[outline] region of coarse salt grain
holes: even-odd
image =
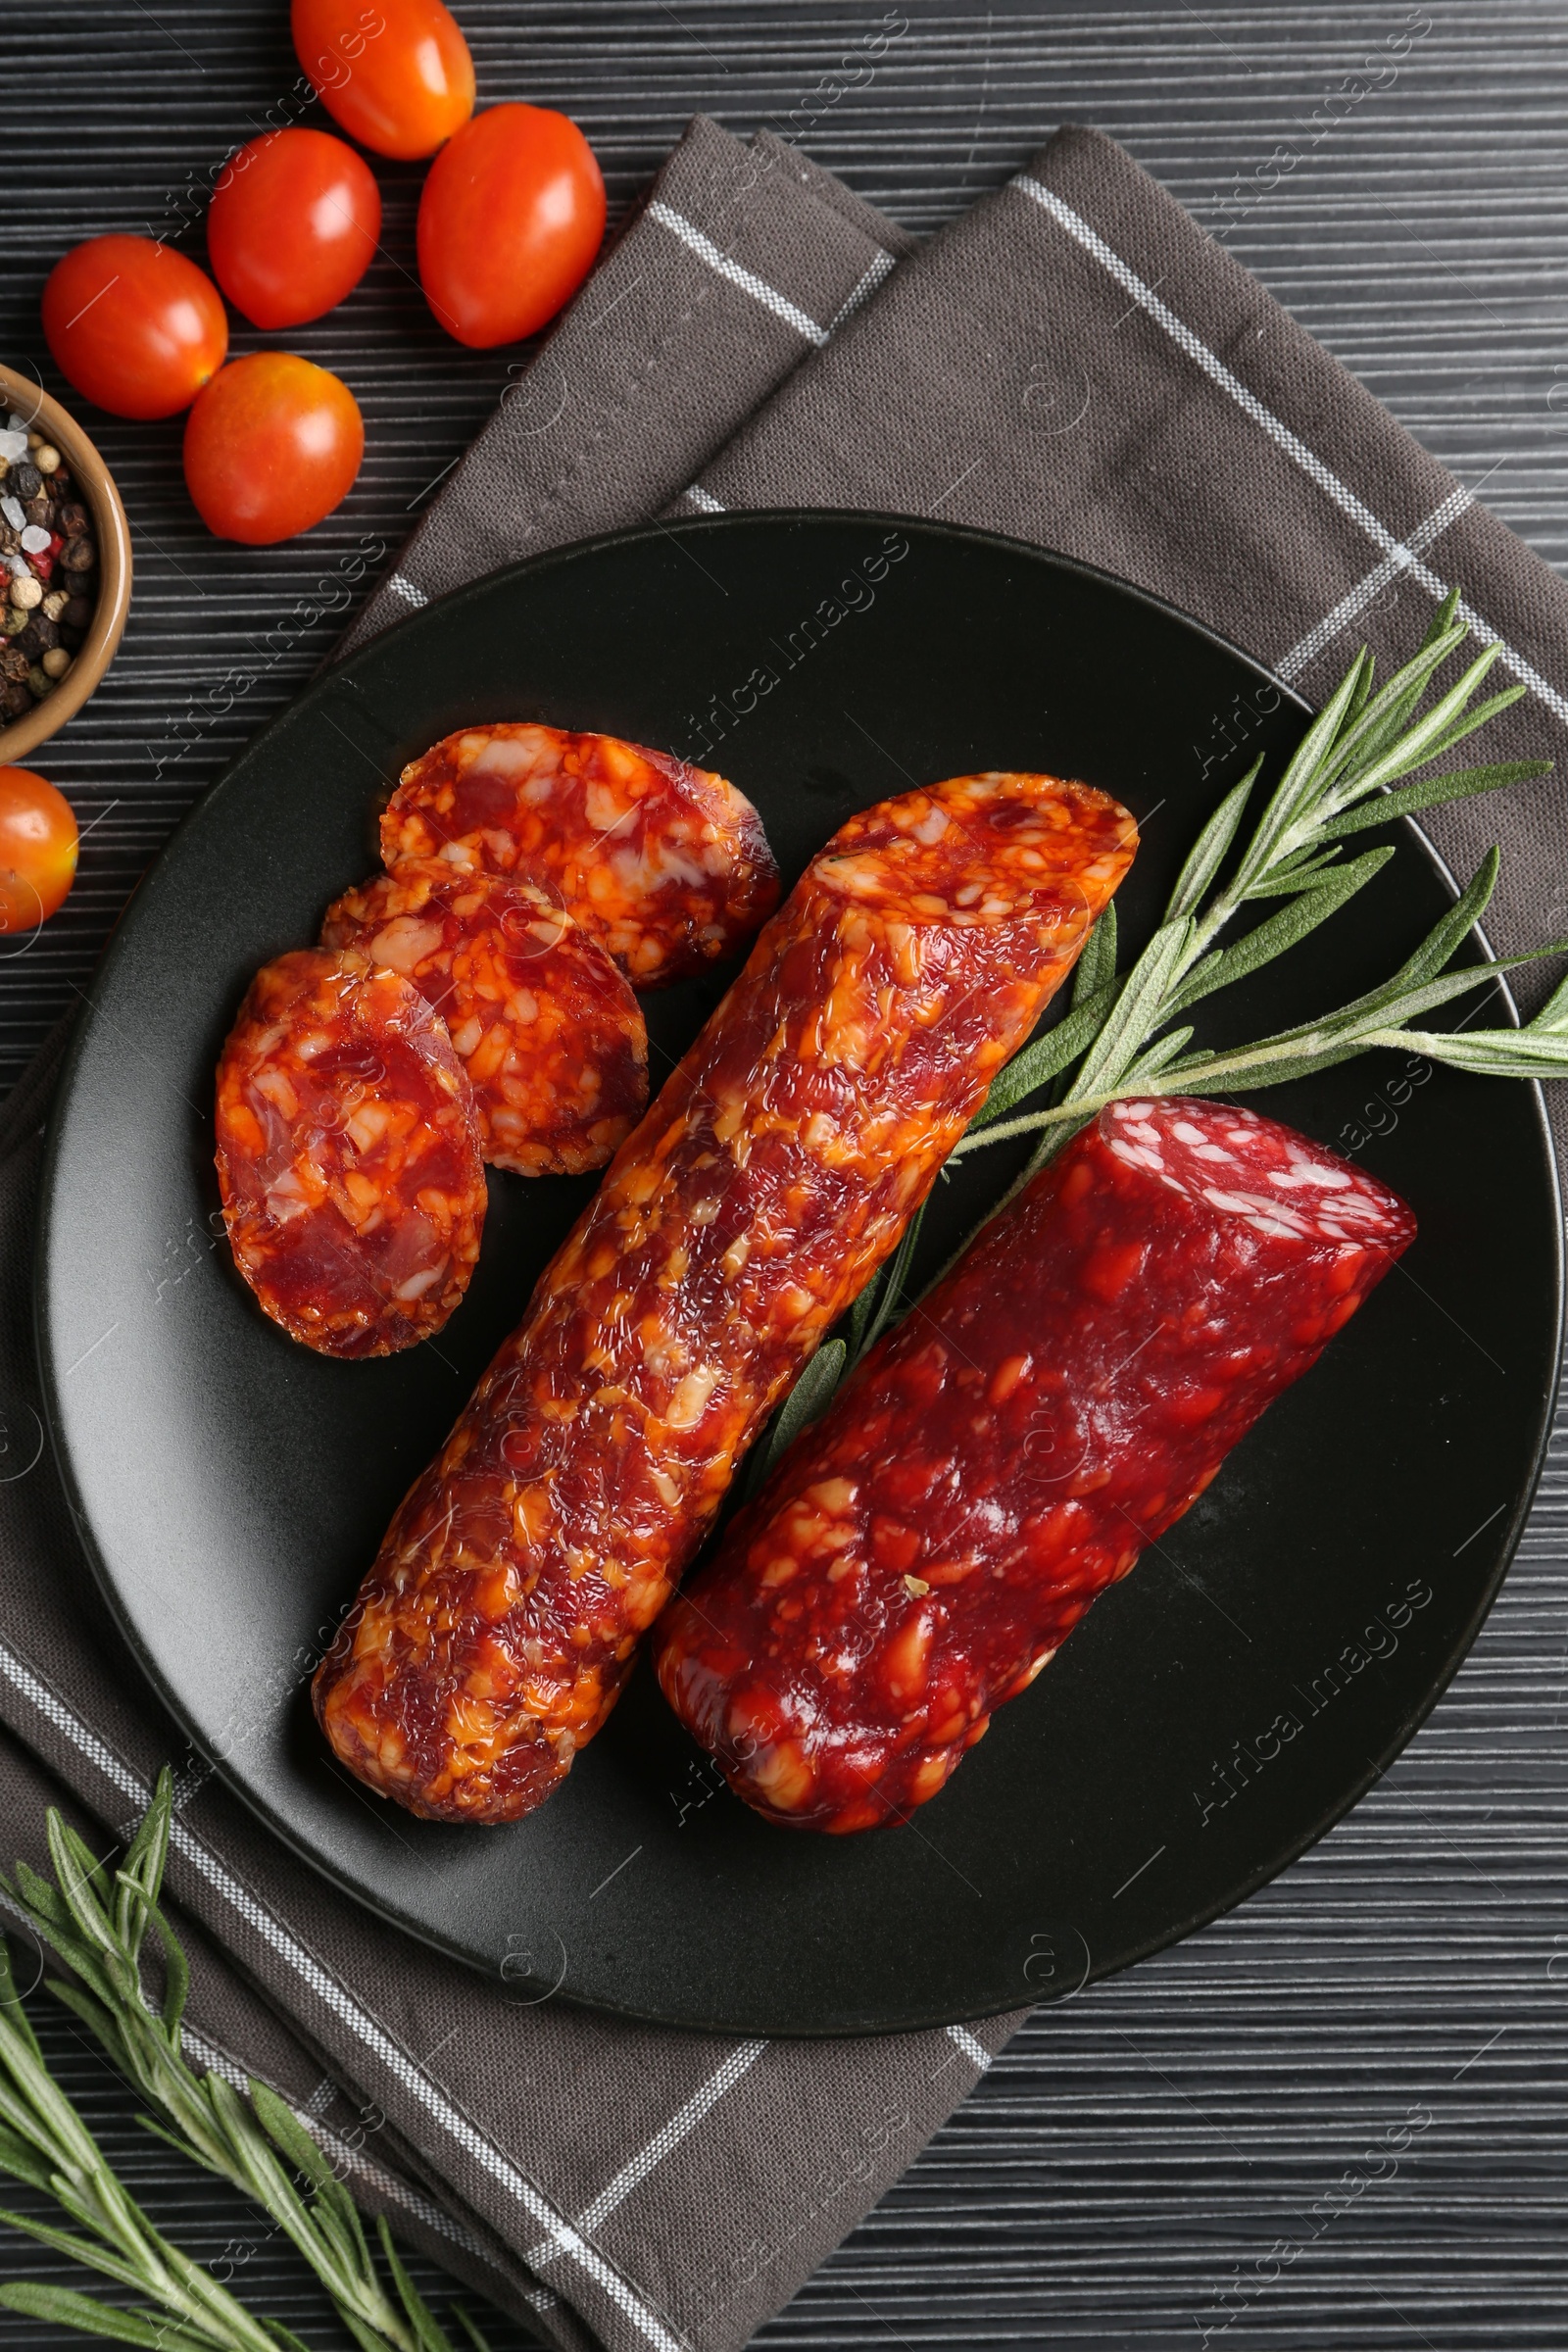
[[[0,497],[0,512],[11,526],[20,532],[26,525],[26,517],[21,503],[15,497],[8,494]]]
[[[10,427],[0,432],[0,458],[9,464],[24,461],[27,454],[27,437],[25,429]]]
[[[49,548],[52,535],[40,525],[29,523],[22,530],[21,541],[23,550],[30,554],[41,554]]]

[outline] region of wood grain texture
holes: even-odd
[[[1568,1429],[1564,1429],[1522,1554],[1470,1662],[1411,1749],[1352,1816],[1273,1886],[1186,1945],[1039,2017],[901,2184],[760,2339],[775,2346],[1078,2344],[1102,2352],[1223,2342],[1229,2352],[1560,2346],[1568,2335]],[[1088,120],[1119,138],[1452,468],[1551,563],[1568,563],[1568,23],[1554,2],[1076,9],[896,6],[905,30],[866,75],[858,44],[885,17],[879,1],[457,0],[487,100],[528,97],[578,117],[621,206],[699,107],[739,132],[767,121],[913,228],[931,228],[1020,163],[1060,120]],[[463,353],[431,325],[411,276],[416,168],[385,167],[386,250],[350,305],[293,339],[354,384],[369,428],[366,473],[346,507],[302,544],[253,553],[210,541],[180,492],[177,426],[101,425],[136,531],[137,598],[112,680],[43,761],[87,827],[80,882],[64,915],[0,968],[0,1075],[14,1077],[56,1013],[78,999],[118,907],[180,813],[319,661],[361,589],[351,574],[389,551],[492,405],[516,355]],[[0,29],[9,194],[0,286],[6,360],[43,362],[36,299],[47,267],[72,240],[110,228],[198,222],[207,175],[293,88],[282,4],[62,5]],[[246,2296],[322,2347],[345,2341],[266,2229],[134,2131],[127,2099],[56,2023],[50,2040],[130,2178],[185,2244],[216,2256],[240,2238]],[[42,2253],[0,2234],[0,2276],[56,2276]],[[20,2352],[80,2340],[10,2321],[4,2342]]]

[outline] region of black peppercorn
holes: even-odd
[[[41,494],[24,503],[24,510],[27,522],[49,531],[54,525],[54,511],[48,498]]]
[[[11,640],[12,646],[29,655],[29,664],[60,642],[58,625],[51,621],[38,610],[29,616],[27,625]]]
[[[82,594],[74,594],[69,599],[60,615],[61,623],[78,631],[85,631],[93,617],[94,600]]]
[[[57,527],[67,539],[87,535],[90,530],[90,516],[81,505],[74,501],[67,501],[58,509]]]
[[[69,538],[60,555],[59,562],[68,573],[81,573],[91,569],[97,562],[96,548],[90,538],[80,536]]]
[[[12,465],[7,479],[7,489],[24,502],[37,498],[42,490],[43,477],[33,465],[24,461]]]
[[[30,662],[25,653],[9,644],[0,655],[0,678],[10,682],[24,681]]]
[[[0,710],[9,717],[17,717],[33,709],[33,699],[24,680],[8,680],[0,690]]]

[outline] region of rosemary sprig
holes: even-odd
[[[1230,859],[1260,762],[1229,793],[1197,840],[1151,943],[1123,980],[1102,984],[1094,998],[1021,1052],[1002,1073],[954,1157],[1031,1132],[1041,1139],[1019,1182],[1025,1182],[1076,1128],[1120,1094],[1252,1090],[1302,1076],[1374,1048],[1393,1046],[1476,1071],[1514,1076],[1568,1075],[1568,1022],[1558,993],[1527,1027],[1445,1034],[1410,1030],[1407,1021],[1535,957],[1521,956],[1446,970],[1490,900],[1499,871],[1495,850],[1413,956],[1378,990],[1313,1021],[1229,1051],[1190,1053],[1192,1028],[1171,1025],[1198,1001],[1263,967],[1349,902],[1395,852],[1375,850],[1342,862],[1342,844],[1351,834],[1398,815],[1544,774],[1550,761],[1515,761],[1445,771],[1393,790],[1398,778],[1438,759],[1523,695],[1522,684],[1474,703],[1499,649],[1490,646],[1425,710],[1421,708],[1437,671],[1467,635],[1451,590],[1414,658],[1374,694],[1372,658],[1363,648],[1296,752],[1244,851]],[[1284,897],[1286,906],[1230,945],[1216,944],[1245,905]],[[1047,1078],[1075,1064],[1069,1081],[1041,1108],[1007,1117]],[[1542,956],[1568,952],[1559,944],[1536,952]]]
[[[129,2308],[103,2304],[89,2296],[34,2282],[0,2286],[0,2303],[15,2311],[146,2347],[177,2352],[307,2352],[299,2339],[283,2328],[270,2329],[254,2320],[211,2274],[166,2240],[121,2185],[97,2143],[51,2076],[17,1990],[8,1947],[0,1937],[0,2170],[52,2196],[76,2228],[60,2230],[0,2209],[0,2220],[138,2293],[142,2302]]]
[[[1383,1019],[1367,1020],[1361,1003],[1295,1033],[1301,1051],[1284,1054],[1285,1037],[1260,1041],[1244,1066],[1228,1057],[1187,1054],[1192,1030],[1170,1027],[1192,1004],[1265,966],[1348,904],[1396,853],[1390,848],[1344,859],[1343,843],[1355,832],[1446,801],[1497,789],[1547,771],[1549,760],[1513,761],[1441,772],[1396,788],[1400,778],[1440,759],[1526,692],[1521,684],[1474,701],[1500,649],[1489,647],[1423,710],[1436,673],[1466,637],[1455,589],[1445,599],[1414,657],[1375,693],[1373,657],[1363,647],[1303,737],[1244,849],[1232,856],[1262,761],[1226,795],[1194,845],[1152,940],[1124,979],[1103,981],[1085,1017],[1077,1010],[1023,1050],[1002,1073],[955,1156],[1029,1131],[1042,1138],[1020,1183],[1102,1103],[1130,1091],[1163,1092],[1262,1084],[1259,1071],[1277,1070],[1280,1080],[1369,1049],[1419,1007],[1406,1000],[1417,970],[1424,980],[1449,961],[1491,895],[1497,869],[1492,859],[1409,965],[1381,993]],[[1072,1067],[1071,1081],[1051,1103],[1021,1118],[1006,1115],[1047,1077]],[[1218,943],[1246,906],[1280,897],[1286,905],[1230,945]],[[1448,988],[1450,996],[1493,976],[1478,965]]]
[[[172,1827],[172,1780],[167,1768],[119,1869],[110,1872],[52,1807],[46,1821],[53,1884],[22,1863],[0,1889],[71,1971],[71,1981],[50,1978],[47,1988],[76,2016],[155,2111],[145,2127],[204,2169],[229,2181],[262,2207],[314,2270],[362,2352],[454,2352],[453,2344],[410,2280],[382,2218],[376,2228],[392,2289],[382,2282],[360,2215],[320,2146],[281,2097],[253,2079],[247,2100],[216,2070],[198,2077],[184,2057],[182,2019],[189,1986],[189,1966],[159,1902]],[[0,2305],[133,2343],[188,2352],[307,2352],[297,2337],[275,2324],[261,2325],[206,2271],[169,2245],[121,2187],[91,2136],[52,2079],[17,1994],[5,1940],[0,1937],[0,2169],[54,2196],[86,2235],[68,2233],[6,2211],[0,2219],[139,2291],[146,2308],[131,2312],[41,2283],[0,2287]],[[156,2010],[143,1994],[140,1959],[150,1930],[163,1957],[163,1998]],[[484,2340],[462,2310],[456,2315],[479,2352]]]
[[[1438,760],[1526,693],[1522,683],[1475,701],[1500,648],[1491,645],[1430,702],[1436,674],[1467,636],[1456,587],[1445,598],[1414,656],[1376,692],[1373,656],[1363,647],[1296,750],[1245,847],[1237,848],[1262,760],[1226,794],[1193,846],[1152,938],[1127,973],[1118,977],[1116,908],[1106,907],[1078,961],[1067,1012],[1018,1052],[998,1076],[952,1159],[1028,1134],[1040,1140],[1004,1200],[1010,1200],[1070,1135],[1108,1102],[1127,1093],[1256,1091],[1382,1047],[1403,1050],[1482,1074],[1543,1078],[1568,1075],[1568,982],[1525,1027],[1431,1033],[1405,1024],[1533,956],[1446,968],[1489,903],[1498,872],[1495,849],[1423,945],[1383,987],[1310,1023],[1225,1052],[1190,1051],[1194,1030],[1179,1017],[1204,998],[1263,968],[1347,906],[1396,852],[1387,847],[1346,858],[1342,846],[1358,832],[1446,802],[1503,788],[1549,771],[1546,759],[1473,765],[1399,781]],[[798,1383],[759,1449],[758,1482],[801,1428],[826,1410],[835,1388],[899,1312],[920,1225],[918,1211],[895,1256],[858,1297],[848,1318],[848,1342],[832,1341]],[[1240,937],[1221,943],[1246,907],[1268,899],[1286,903]],[[1537,954],[1568,954],[1561,942]]]

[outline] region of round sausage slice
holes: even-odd
[[[780,895],[777,868],[756,808],[725,779],[664,754],[609,736],[518,723],[496,723],[451,734],[406,768],[381,821],[381,850],[389,870],[406,858],[439,857],[461,872],[486,871],[534,883],[553,892],[640,990],[663,986],[733,953],[760,927]]]
[[[354,950],[410,980],[442,1016],[472,1086],[485,1159],[521,1174],[576,1173],[604,1166],[646,1109],[648,1046],[644,1017],[629,985],[604,950],[538,887],[457,871],[440,859],[411,859],[340,897],[328,910],[320,933],[323,948]]]
[[[294,1338],[322,1353],[351,1359],[405,1348],[440,1330],[464,1296],[478,1253],[487,1196],[471,1087],[439,1016],[408,979],[353,956],[307,950],[284,955],[254,979],[222,1053],[218,1072],[217,1163],[225,1225],[238,1268],[268,1314]]]

